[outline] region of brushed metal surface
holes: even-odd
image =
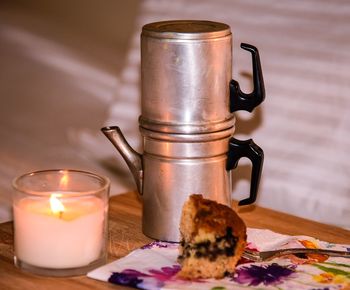
[[[144,170],[143,199],[143,215],[142,217],[143,233],[149,237],[162,240],[178,242],[180,239],[179,226],[182,207],[188,196],[194,193],[199,193],[206,197],[217,201],[221,203],[229,205],[231,200],[231,178],[229,172],[225,171],[226,158],[225,154],[209,158],[195,158],[191,159],[187,158],[166,158],[145,153],[143,154]]]
[[[143,207],[142,226],[144,234],[155,239],[179,242],[179,226],[182,207],[189,195],[199,193],[206,197],[227,205],[231,205],[231,174],[226,169],[227,153],[229,149],[229,140],[235,131],[235,116],[230,112],[229,95],[229,85],[232,73],[232,37],[230,29],[226,24],[207,21],[196,21],[182,20],[153,23],[144,26],[141,36],[141,77],[142,81],[141,114],[139,118],[140,131],[143,138],[143,152],[141,156],[129,146],[117,127],[109,127],[103,131],[123,156],[132,172],[143,199]]]
[[[170,134],[155,132],[141,128],[144,144],[144,151],[142,156],[143,170],[143,231],[145,235],[153,238],[170,241],[179,241],[179,224],[183,204],[190,194],[199,193],[206,197],[227,205],[231,204],[231,185],[230,172],[226,170],[226,164],[229,138],[233,135],[235,127],[232,127],[222,131],[203,134]]]
[[[203,134],[174,134],[155,132],[140,127],[143,138],[144,148],[142,155],[134,151],[128,144],[119,128],[114,126],[101,129],[119,151],[129,166],[143,199],[143,212],[142,221],[144,234],[152,238],[169,241],[179,241],[179,224],[183,204],[190,194],[199,193],[206,197],[228,205],[231,203],[231,173],[226,170],[227,152],[229,148],[228,143],[234,132],[235,126],[222,131]]]
[[[206,132],[224,129],[227,124],[228,120],[232,120],[232,114],[229,109],[229,84],[232,74],[232,37],[228,26],[218,23],[214,31],[210,25],[201,25],[203,21],[192,21],[193,26],[200,27],[199,32],[195,29],[186,33],[176,31],[176,26],[181,31],[184,24],[178,21],[172,24],[168,23],[163,30],[156,27],[145,26],[141,35],[141,89],[142,93],[141,104],[141,125],[146,124],[148,129],[155,130],[162,124],[167,125],[168,132],[179,133],[183,132],[188,133]]]

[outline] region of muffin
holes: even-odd
[[[235,267],[243,252],[246,244],[246,226],[240,217],[229,207],[211,200],[203,198],[201,194],[192,194],[183,206],[180,224],[180,233],[181,237],[178,260],[181,266],[181,270],[178,274],[179,277],[187,279],[208,278],[214,278],[219,279],[230,273],[235,272]]]

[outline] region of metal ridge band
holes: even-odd
[[[163,133],[184,134],[199,134],[215,132],[222,131],[235,126],[235,118],[232,114],[232,117],[223,121],[219,122],[212,122],[197,124],[179,124],[160,122],[156,122],[152,120],[147,119],[141,116],[139,118],[139,124],[140,128],[143,128],[149,130]]]
[[[205,142],[209,141],[211,142],[217,140],[228,138],[233,134],[235,130],[235,126],[230,127],[220,131],[203,133],[191,134],[166,133],[149,130],[140,126],[139,128],[141,133],[143,137],[152,139],[159,140],[174,142],[192,142],[190,143],[199,142]]]

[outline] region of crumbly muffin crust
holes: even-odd
[[[236,213],[229,207],[208,199],[204,199],[201,194],[193,194],[183,206],[180,224],[180,233],[182,239],[179,248],[179,255],[178,260],[182,267],[178,275],[183,278],[189,279],[202,278],[222,278],[225,274],[234,272],[235,267],[243,252],[246,244],[246,227],[244,223]]]

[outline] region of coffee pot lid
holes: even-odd
[[[165,21],[150,23],[143,26],[142,31],[142,36],[146,36],[151,37],[167,39],[187,39],[191,40],[200,39],[208,39],[224,37],[230,35],[231,33],[230,27],[226,24],[222,23],[203,20],[168,20],[170,21]]]

